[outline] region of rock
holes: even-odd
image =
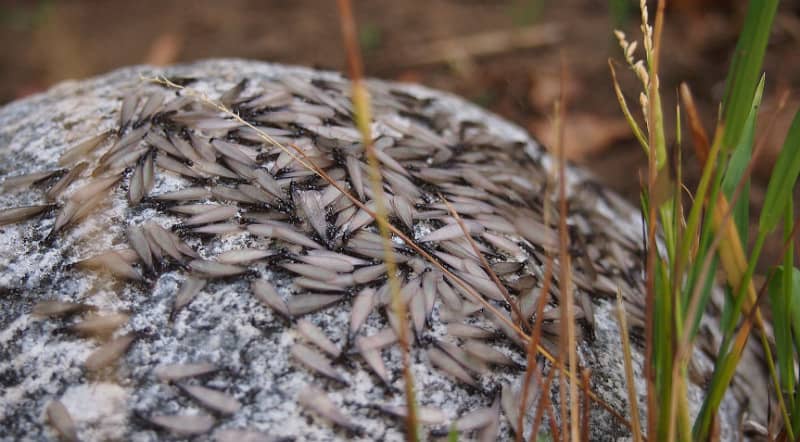
[[[199,434],[221,440],[248,438],[315,440],[403,440],[401,354],[387,317],[389,295],[376,227],[369,214],[256,131],[205,103],[200,93],[225,104],[279,144],[295,146],[367,207],[374,207],[358,133],[353,126],[346,82],[339,74],[239,60],[215,60],[167,68],[131,67],[89,80],[63,83],[44,93],[0,108],[0,172],[7,177],[54,170],[54,174],[4,180],[0,207],[42,206],[3,213],[0,231],[0,424],[7,439],[51,439],[57,436],[44,415],[48,403],[57,399],[69,413],[81,440],[118,439],[148,441]],[[448,199],[523,311],[533,312],[548,248],[552,250],[557,231],[543,222],[544,183],[552,160],[522,130],[455,97],[416,86],[372,81],[373,131],[395,226],[459,277],[446,276],[395,235],[394,245],[413,332],[411,362],[419,404],[427,408],[423,435],[445,435],[450,425],[471,412],[485,420],[485,434],[493,434],[498,393],[520,389],[526,353],[508,324],[514,320],[500,290],[492,284],[441,197]],[[612,409],[628,417],[620,338],[614,312],[616,286],[622,289],[634,335],[640,335],[643,311],[640,214],[581,170],[569,168],[568,179],[576,288],[580,365],[592,369],[591,389]],[[610,440],[630,434],[621,421],[595,403],[591,411],[591,440]],[[723,435],[733,434],[743,399],[729,393],[721,414]],[[547,323],[541,344],[552,352],[557,346],[557,322]],[[634,345],[640,403],[644,405],[641,349]],[[147,81],[158,74],[191,88],[180,91]],[[514,437],[504,412],[498,430],[502,440]],[[709,369],[709,358],[697,350],[700,371]],[[691,386],[692,406],[700,404],[701,388]],[[545,392],[557,403],[557,385]],[[766,408],[755,394],[751,406]],[[540,356],[544,375],[552,369]],[[529,432],[533,412],[525,418]]]

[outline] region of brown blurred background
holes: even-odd
[[[641,149],[632,140],[612,91],[607,58],[622,59],[611,29],[623,28],[631,39],[640,38],[638,0],[363,0],[354,2],[367,74],[381,78],[415,82],[455,92],[520,124],[546,143],[552,136],[548,118],[559,89],[559,60],[563,52],[568,70],[566,81],[568,95],[567,148],[571,159],[591,169],[601,180],[636,202],[639,183],[638,172],[645,159]],[[88,77],[134,63],[168,64],[213,57],[240,57],[342,70],[345,62],[334,0],[108,1],[0,0],[0,104],[43,90],[64,79]],[[678,82],[689,82],[710,130],[724,86],[725,74],[744,15],[745,0],[672,0],[669,4],[662,62],[662,91],[667,108],[673,109]],[[778,14],[766,60],[767,92],[762,108],[765,116],[772,115],[780,91],[797,89],[800,84],[800,1],[784,0]],[[785,112],[778,117],[774,131],[764,136],[766,153],[757,171],[761,180],[768,175],[774,152],[780,145],[798,101],[794,93]],[[621,63],[622,81],[632,106],[637,108],[639,87]],[[696,170],[694,156],[686,155],[686,169]],[[763,189],[756,185],[753,200],[757,207]]]

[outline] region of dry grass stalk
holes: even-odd
[[[555,118],[556,144],[554,155],[557,160],[558,176],[559,224],[559,258],[560,272],[559,281],[562,298],[559,304],[560,314],[561,332],[559,336],[559,358],[563,366],[566,357],[571,382],[567,383],[563,376],[560,377],[559,392],[561,413],[562,433],[572,441],[577,442],[579,437],[577,367],[577,359],[574,318],[572,314],[574,307],[574,293],[570,278],[571,270],[571,258],[569,254],[569,239],[566,221],[568,214],[566,190],[566,158],[564,148],[564,123],[566,110],[565,93],[566,68],[564,58],[562,53],[561,62],[561,75],[560,96],[554,110]],[[569,398],[569,416],[567,412],[567,387]]]
[[[642,442],[642,437],[639,410],[638,395],[635,384],[633,364],[625,309],[622,298],[622,294],[620,290],[617,291],[617,310],[623,353],[623,358],[629,405],[631,417],[633,442]]]
[[[439,194],[439,198],[445,203],[450,213],[458,224],[467,240],[489,276],[500,291],[516,317],[523,331],[527,328],[527,322],[519,308],[518,303],[512,298],[504,284],[500,280],[496,273],[487,260],[472,237],[467,227],[460,216],[452,205],[443,195]]]
[[[415,396],[414,380],[411,370],[408,319],[405,303],[400,292],[400,283],[397,277],[397,268],[387,214],[387,204],[383,189],[383,181],[370,130],[371,116],[369,96],[363,81],[362,64],[356,34],[356,27],[350,0],[338,0],[341,26],[352,84],[352,100],[355,112],[355,120],[364,144],[369,166],[369,177],[376,206],[376,219],[382,239],[387,277],[390,289],[392,308],[399,322],[398,340],[403,354],[403,372],[406,403],[406,439],[410,442],[416,442],[418,438],[417,406]]]

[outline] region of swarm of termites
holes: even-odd
[[[407,413],[398,384],[401,373],[387,364],[387,353],[397,346],[401,324],[406,324],[414,357],[447,376],[456,388],[466,388],[484,404],[454,417],[426,404],[426,391],[419,391],[418,422],[432,435],[443,435],[451,428],[489,440],[513,437],[521,410],[532,415],[542,391],[533,385],[526,406],[520,407],[522,385],[503,384],[488,388],[481,378],[498,369],[521,378],[526,369],[528,347],[518,331],[529,332],[540,321],[542,349],[557,355],[561,316],[558,307],[564,286],[573,290],[579,345],[591,345],[595,323],[595,304],[621,294],[634,338],[640,336],[644,324],[643,245],[641,232],[631,227],[628,205],[587,178],[570,182],[568,228],[571,262],[571,284],[559,280],[559,219],[548,157],[524,143],[498,137],[480,120],[458,120],[432,106],[434,98],[421,98],[389,83],[369,84],[374,114],[372,131],[390,223],[394,226],[392,245],[408,319],[400,322],[393,309],[383,245],[374,219],[377,201],[369,184],[365,148],[356,129],[346,79],[282,76],[270,80],[194,78],[143,79],[121,95],[113,129],[92,133],[65,148],[53,164],[34,173],[5,177],[4,192],[33,187],[42,194],[39,203],[0,210],[0,224],[47,223],[50,227],[41,243],[52,244],[107,208],[109,201],[125,198],[128,207],[148,207],[163,217],[123,225],[121,244],[62,264],[79,272],[100,272],[145,291],[167,273],[179,274],[182,282],[175,292],[169,318],[177,318],[203,293],[243,280],[260,307],[271,310],[274,326],[294,328],[296,339],[285,356],[316,379],[292,398],[322,425],[332,425],[351,435],[371,436],[327,394],[353,389],[352,365],[368,368],[377,383],[385,385],[386,399],[369,407],[400,427]],[[198,414],[168,413],[138,416],[159,431],[185,436],[208,433],[245,407],[249,398],[196,381],[224,367],[201,360],[152,366],[154,378],[173,387],[206,412]],[[52,320],[70,319],[64,334],[98,341],[82,365],[89,374],[124,363],[125,353],[148,336],[127,326],[132,311],[102,311],[93,307],[91,297],[81,302],[61,300],[55,295],[34,305],[33,314]],[[46,419],[65,440],[77,440],[76,427],[65,406],[55,399],[47,408]],[[345,339],[333,339],[319,313],[341,305],[350,310]],[[217,440],[261,440],[265,435],[251,427],[215,431]],[[207,95],[192,89],[195,82],[228,82],[228,90]],[[154,191],[164,177],[181,184],[167,191]],[[224,242],[224,250],[210,256],[207,245]],[[552,262],[551,283],[544,284],[546,262]],[[552,369],[550,362],[541,362],[542,376]],[[368,320],[380,326],[365,329]]]

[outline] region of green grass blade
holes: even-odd
[[[796,354],[800,354],[800,269],[794,267],[791,272],[784,272],[784,278],[783,283],[784,289],[789,289],[790,303],[790,328],[794,341]],[[800,389],[795,388],[795,393],[793,410],[792,415],[792,424],[794,428],[800,428]]]
[[[632,3],[628,0],[609,0],[609,12],[612,24],[614,29],[622,29],[627,23],[632,10]]]
[[[779,0],[750,0],[747,10],[745,23],[737,43],[736,49],[726,82],[726,89],[723,102],[723,119],[725,130],[723,141],[723,150],[727,151],[738,143],[748,115],[758,79],[761,73],[764,56]]]
[[[795,380],[792,337],[791,332],[791,283],[787,286],[784,276],[791,278],[791,272],[783,270],[787,267],[779,267],[773,274],[768,286],[768,296],[773,315],[772,320],[774,333],[776,354],[782,392],[787,395],[791,405],[794,400],[794,388]]]
[[[733,203],[732,199],[736,188],[749,164],[752,154],[755,135],[756,120],[763,95],[765,80],[763,74],[755,92],[747,119],[745,120],[743,130],[738,142],[731,155],[722,185],[725,196]],[[750,202],[749,191],[750,181],[748,176],[733,209],[733,218],[743,245],[748,243],[749,213],[749,206]]]
[[[447,438],[448,442],[458,442],[459,438],[459,433],[455,424],[453,424],[450,429],[448,433],[448,437]]]
[[[730,319],[728,324],[720,324],[723,331],[723,336],[711,381],[709,385],[707,394],[694,425],[694,439],[699,440],[706,440],[710,428],[712,419],[719,406],[737,367],[740,355],[733,352],[730,345],[736,323],[741,316],[744,301],[747,296],[746,288],[752,277],[758,258],[763,247],[766,236],[760,233],[755,244],[749,260],[747,269],[740,284],[740,288],[733,299],[733,306],[730,312]]]
[[[794,267],[792,274],[792,287],[791,310],[791,327],[796,348],[795,349],[796,352],[800,353],[800,269]]]
[[[785,141],[774,168],[768,186],[766,195],[759,222],[759,230],[769,234],[776,228],[779,221],[787,204],[793,197],[793,188],[800,172],[800,110],[795,115]]]
[[[784,232],[783,239],[787,246],[784,256],[782,268],[786,270],[782,272],[782,287],[786,310],[787,322],[786,326],[792,352],[789,354],[790,362],[786,363],[791,367],[791,383],[787,389],[786,394],[791,410],[792,428],[800,428],[800,401],[797,396],[799,392],[798,385],[800,381],[794,367],[794,357],[800,353],[795,346],[792,346],[792,337],[797,338],[797,334],[792,332],[800,329],[800,317],[794,307],[795,299],[800,297],[800,270],[794,267],[794,245],[792,235],[794,224],[794,204],[790,198],[785,209],[784,222]],[[800,345],[800,341],[795,340],[794,345]]]
[[[646,154],[649,151],[648,142],[637,122],[631,113],[626,100],[617,79],[615,68],[610,58],[608,62],[612,78],[613,87],[621,109],[635,137],[642,147]]]

